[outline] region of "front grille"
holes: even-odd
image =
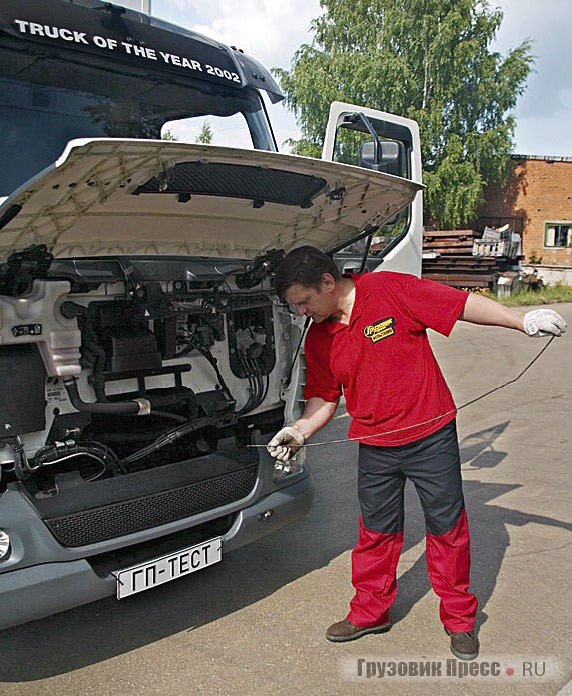
[[[233,513],[183,530],[132,545],[109,551],[89,557],[86,560],[99,577],[106,577],[117,570],[142,564],[154,559],[159,558],[202,543],[215,537],[224,536],[232,527],[239,513]]]
[[[77,547],[96,543],[148,529],[217,508],[237,501],[247,496],[252,490],[256,482],[257,466],[246,468],[174,489],[146,496],[59,517],[45,519],[47,525],[59,542],[68,547]]]

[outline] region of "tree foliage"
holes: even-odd
[[[490,9],[486,0],[320,0],[324,13],[312,22],[314,39],[311,45],[303,44],[295,54],[290,71],[275,69],[286,95],[288,108],[296,114],[302,137],[289,143],[295,153],[320,157],[330,101],[339,100],[379,109],[415,119],[420,125],[426,194],[426,219],[442,228],[463,226],[473,218],[487,184],[500,184],[506,179],[513,145],[514,119],[511,113],[523,91],[533,63],[530,40],[502,55],[489,49],[502,22],[502,11]]]
[[[206,120],[205,120],[195,140],[195,143],[208,144],[212,143],[213,136],[213,132],[211,124]]]

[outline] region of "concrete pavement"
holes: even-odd
[[[323,636],[328,625],[344,616],[351,596],[350,553],[357,536],[355,443],[312,448],[310,454],[317,492],[310,516],[294,526],[225,558],[222,564],[121,602],[110,599],[0,633],[0,695],[117,696],[163,694],[370,694],[478,694],[548,696],[571,694],[570,599],[570,550],[572,542],[570,504],[572,421],[572,328],[567,336],[557,340],[519,381],[460,411],[458,421],[466,499],[473,540],[472,588],[480,602],[478,620],[481,653],[473,668],[454,659],[438,618],[438,601],[428,583],[425,565],[423,518],[414,490],[407,490],[406,537],[399,568],[399,594],[391,616],[395,624],[390,632],[341,645],[328,643]],[[449,339],[432,335],[432,343],[459,405],[515,377],[541,348],[546,339],[530,339],[514,331],[458,324]],[[319,437],[324,440],[344,438],[349,420],[342,412]],[[571,305],[555,305],[572,326]]]

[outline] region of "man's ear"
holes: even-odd
[[[332,291],[335,286],[335,279],[331,274],[326,272],[323,275],[321,279],[321,283],[326,291]]]

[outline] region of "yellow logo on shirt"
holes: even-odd
[[[364,336],[372,341],[373,344],[380,340],[395,334],[395,328],[394,330],[395,320],[393,317],[386,317],[364,327],[363,332]]]

